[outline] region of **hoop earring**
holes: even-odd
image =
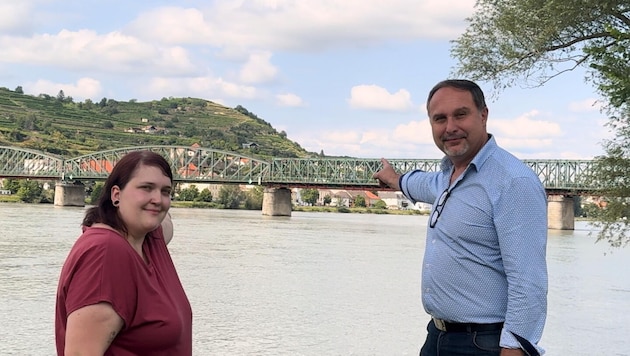
[[[112,202],[113,206],[117,208],[118,207],[120,202],[118,201],[120,200],[116,200]]]

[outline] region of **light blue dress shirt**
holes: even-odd
[[[405,196],[413,201],[437,204],[437,199],[448,188],[450,193],[433,228],[428,227],[425,253],[422,271],[422,301],[426,312],[434,317],[453,322],[468,323],[487,323],[504,322],[500,343],[503,348],[522,348],[512,332],[529,341],[543,354],[544,350],[537,345],[542,335],[546,317],[548,280],[546,262],[547,220],[547,199],[545,190],[536,174],[521,161],[497,145],[494,136],[488,141],[457,180],[449,184],[453,166],[446,156],[442,161],[440,172],[411,171],[400,177],[400,187]]]

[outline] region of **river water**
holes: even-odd
[[[426,334],[425,328],[428,318],[420,305],[419,282],[427,218],[422,216],[373,215],[293,212],[292,217],[265,217],[258,211],[234,211],[178,208],[171,210],[175,226],[175,236],[169,247],[194,311],[194,355],[417,355]],[[630,311],[630,248],[612,250],[604,243],[596,243],[585,222],[577,222],[575,231],[550,231],[548,244],[549,290],[549,312],[542,344],[548,355],[630,355],[630,333],[627,328]],[[84,208],[64,208],[42,205],[0,203],[0,355],[54,355],[54,303],[58,274],[69,249],[79,234]]]

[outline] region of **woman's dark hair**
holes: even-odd
[[[113,170],[106,180],[100,196],[95,206],[90,208],[86,213],[82,224],[85,226],[91,226],[95,223],[104,223],[115,229],[127,233],[127,228],[118,213],[118,209],[113,204],[111,197],[111,190],[113,186],[117,186],[122,190],[131,179],[136,170],[142,165],[160,168],[164,175],[169,177],[172,184],[173,176],[170,166],[164,157],[156,153],[149,151],[132,151],[121,158],[114,166]]]
[[[427,112],[429,109],[429,104],[432,98],[437,91],[442,88],[449,87],[467,91],[471,93],[473,98],[474,103],[478,110],[482,110],[486,108],[485,96],[481,88],[477,84],[469,80],[455,79],[450,80],[445,80],[440,82],[433,87],[429,93],[426,105],[427,105]]]

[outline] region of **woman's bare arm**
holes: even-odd
[[[170,212],[167,212],[167,213],[161,224],[162,226],[164,239],[166,244],[168,245],[170,241],[171,241],[173,237],[174,231],[173,223],[171,217]]]
[[[117,314],[109,303],[100,303],[79,308],[68,316],[67,322],[65,344],[65,356],[86,356],[97,355],[102,356],[109,347],[124,325],[123,319]]]

